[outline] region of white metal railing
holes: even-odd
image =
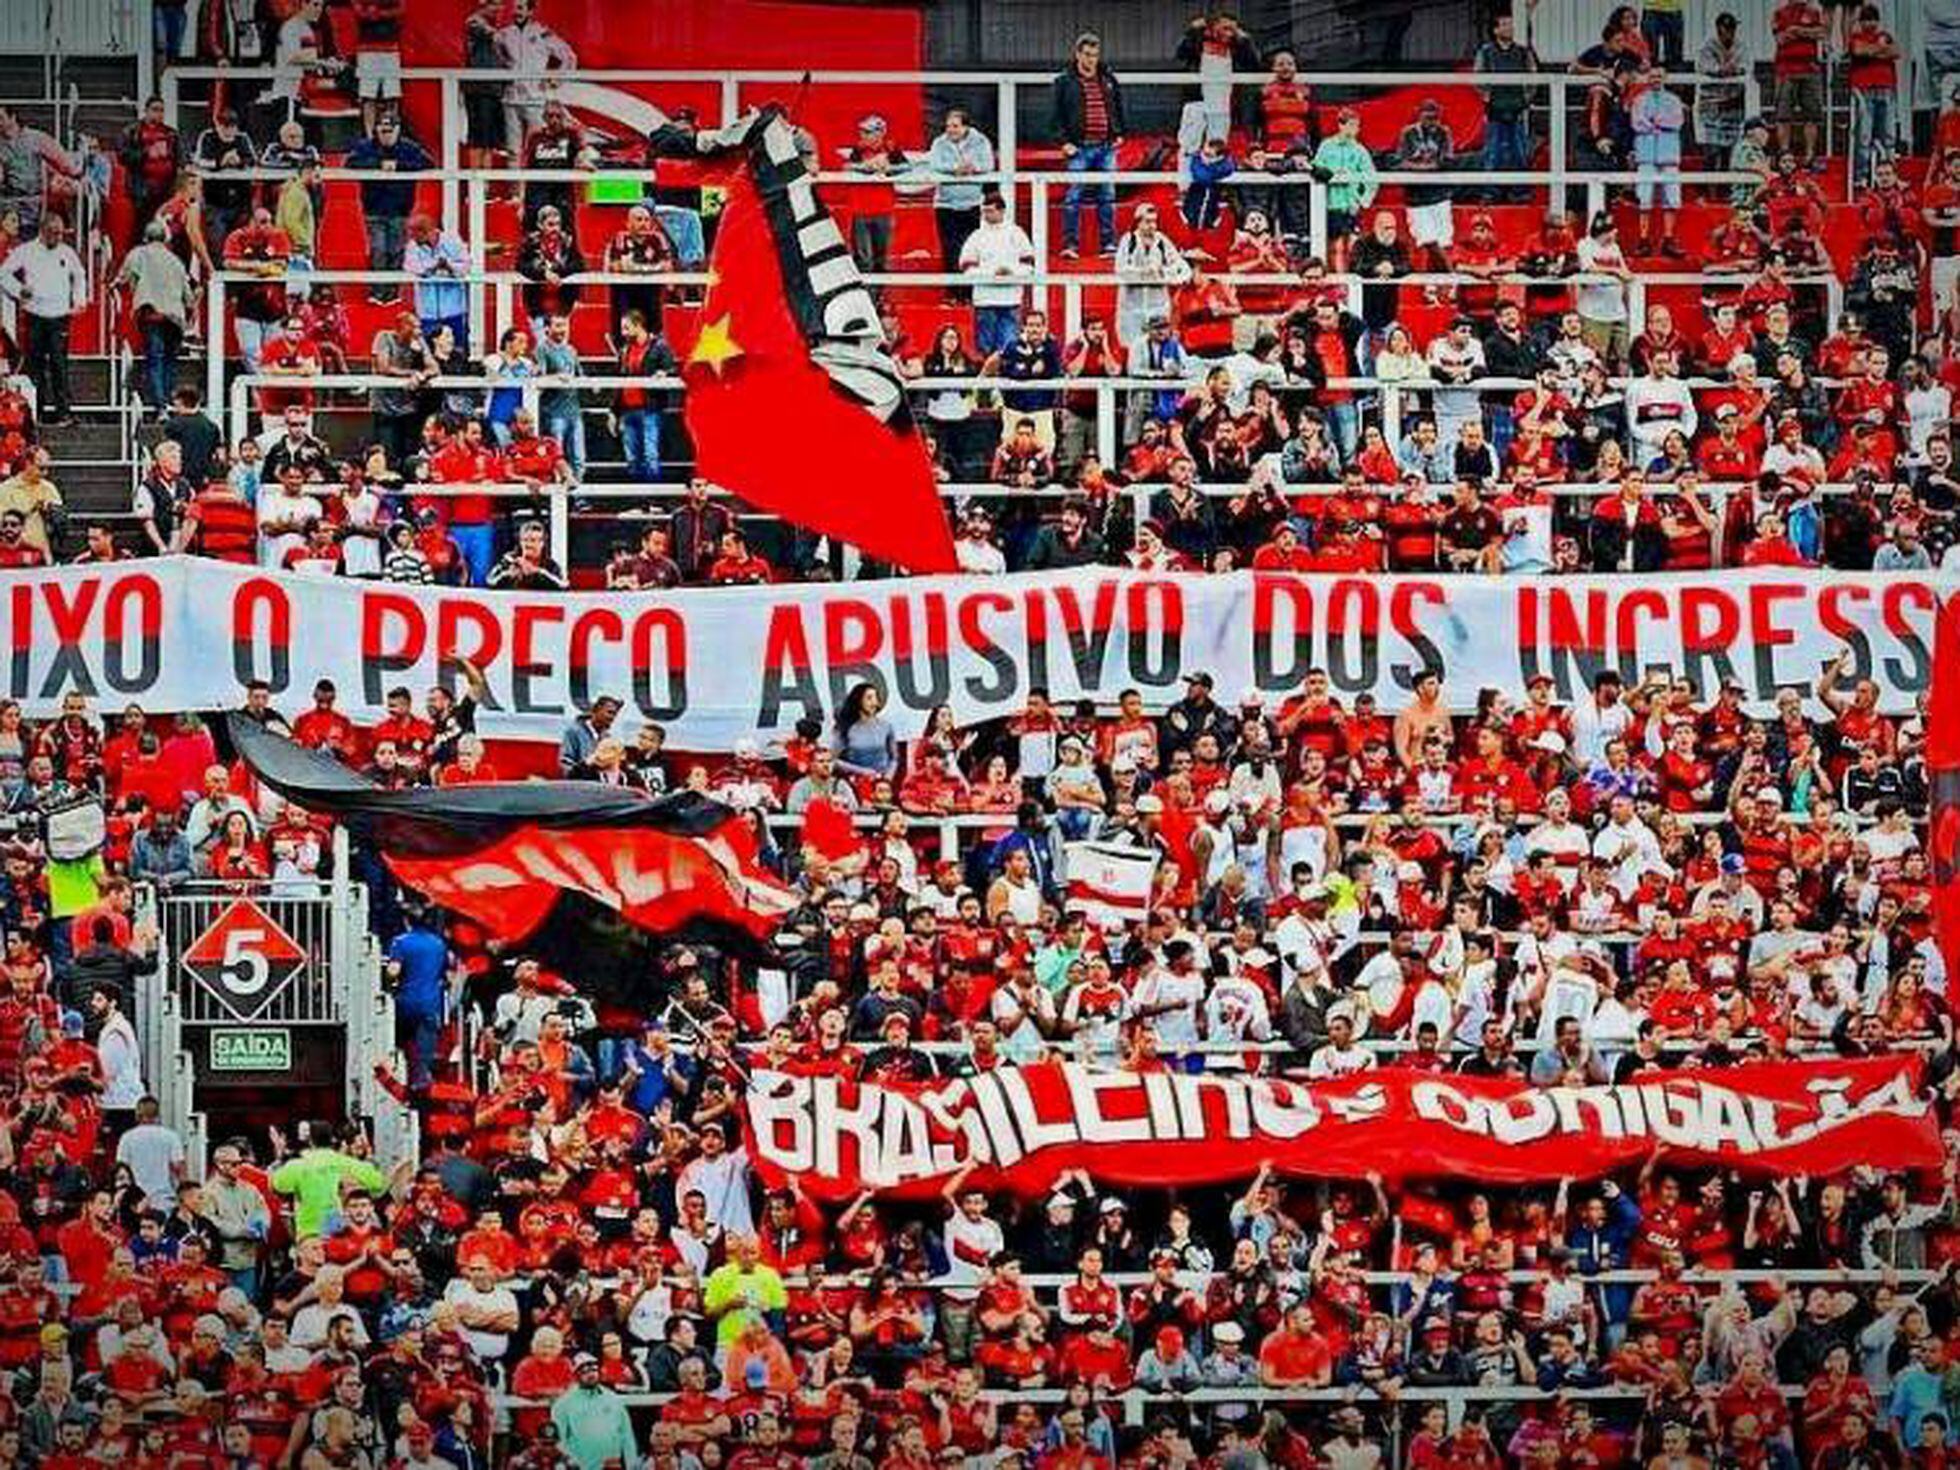
[[[995,102],[995,144],[1004,191],[1029,185],[1037,203],[1037,235],[1045,234],[1044,197],[1049,186],[1021,167],[1018,109],[1023,90],[1044,97],[1053,82],[1053,72],[879,71],[830,70],[802,73],[770,70],[590,69],[550,74],[545,81],[562,99],[617,118],[638,108],[641,115],[620,124],[628,134],[643,134],[664,114],[652,101],[619,88],[646,84],[715,89],[721,123],[733,122],[746,106],[778,96],[782,87],[904,85],[967,87],[992,92]],[[1573,181],[1588,183],[1593,207],[1604,193],[1602,181],[1573,166],[1569,136],[1572,92],[1584,96],[1597,82],[1562,70],[1488,76],[1465,71],[1395,72],[1301,72],[1299,82],[1310,87],[1355,90],[1427,87],[1481,90],[1494,87],[1544,95],[1549,150],[1549,169],[1522,181],[1547,187],[1549,207],[1565,210]],[[459,170],[465,124],[464,85],[510,82],[505,71],[408,67],[402,72],[406,84],[437,86],[441,100],[440,163],[444,170]],[[170,121],[177,123],[183,83],[274,79],[283,74],[276,67],[176,66],[165,71],[160,84]],[[1188,91],[1199,83],[1192,71],[1123,71],[1120,78],[1128,89],[1159,87]],[[1755,77],[1704,77],[1690,72],[1669,74],[1669,85],[1741,87],[1748,112],[1759,110]],[[461,195],[453,178],[443,183],[443,219],[454,229],[463,215]],[[1261,87],[1271,76],[1264,72],[1235,74],[1233,86]],[[1086,174],[1058,175],[1078,184],[1099,177]],[[1176,174],[1149,175],[1154,183],[1179,182]],[[766,89],[764,94],[744,98],[744,87]],[[1482,173],[1480,182],[1492,183],[1497,176]]]
[[[152,887],[139,886],[134,918],[151,925],[157,932],[156,968],[151,975],[138,977],[131,1022],[136,1028],[146,1087],[158,1102],[161,1123],[177,1132],[185,1144],[187,1177],[203,1178],[207,1137],[205,1116],[195,1105],[195,1069],[184,1043],[182,1010],[171,988],[175,960]]]
[[[350,871],[351,849],[347,828],[337,825],[333,832],[333,867],[328,892],[332,952],[337,956],[333,993],[346,1029],[346,1094],[350,1114],[371,1120],[375,1162],[386,1172],[403,1160],[419,1160],[419,1118],[412,1106],[381,1085],[373,1073],[376,1063],[386,1061],[399,1073],[395,1003],[384,983],[381,951],[369,925],[369,896],[365,885],[354,882]]]

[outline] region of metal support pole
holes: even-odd
[[[225,348],[227,333],[227,284],[222,275],[214,275],[209,284],[205,338],[206,366],[205,402],[215,410],[224,400]]]
[[[1563,215],[1568,209],[1569,151],[1567,98],[1564,81],[1553,82],[1549,90],[1549,168],[1550,186],[1547,213]],[[1528,158],[1522,166],[1529,167]]]
[[[468,241],[473,275],[480,277],[486,270],[487,206],[485,182],[481,180],[471,180],[467,200],[469,227]],[[481,280],[474,280],[467,286],[469,344],[471,355],[480,356],[485,350],[484,338],[485,316],[484,289]]]
[[[1325,188],[1318,181],[1306,185],[1309,197],[1309,246],[1311,255],[1323,261],[1327,260],[1328,242],[1327,210]]]
[[[1037,179],[1032,184],[1029,191],[1031,212],[1029,233],[1036,261],[1046,263],[1049,259],[1048,187],[1046,181]],[[1047,286],[1042,285],[1031,288],[1030,306],[1045,313],[1048,309]]]
[[[242,375],[230,383],[230,397],[226,420],[228,448],[250,434],[249,419],[249,388]],[[212,404],[212,411],[217,412],[217,404]]]
[[[461,102],[460,85],[453,77],[444,77],[438,83],[441,100],[441,164],[445,175],[442,181],[442,229],[452,233],[460,233],[461,223],[459,171],[461,167],[461,142],[467,124]]]
[[[720,95],[721,119],[723,126],[733,123],[740,116],[740,83],[735,75],[727,75],[721,80]]]
[[[570,567],[569,524],[570,496],[563,487],[557,487],[548,492],[548,524],[551,552],[561,567]]]
[[[1001,183],[1002,193],[1012,200],[1012,189],[1017,171],[1016,155],[1018,147],[1017,86],[1010,78],[1002,77],[997,84],[996,155],[996,168],[1006,176]]]

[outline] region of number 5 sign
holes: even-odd
[[[306,968],[306,951],[252,900],[238,899],[227,906],[214,921],[181,955],[180,962],[188,974],[230,1015],[241,1021],[253,1020]]]

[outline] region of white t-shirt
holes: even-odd
[[[1315,1052],[1308,1063],[1307,1076],[1317,1080],[1337,1079],[1376,1069],[1378,1059],[1372,1050],[1359,1044],[1340,1049],[1329,1042]]]
[[[488,1292],[479,1292],[468,1279],[459,1277],[450,1282],[444,1291],[444,1299],[458,1306],[489,1312],[517,1312],[516,1298],[508,1287],[501,1285],[493,1286]],[[510,1339],[508,1334],[464,1327],[461,1332],[477,1358],[489,1361],[501,1360],[508,1350]]]
[[[176,1181],[172,1166],[182,1166],[186,1157],[184,1144],[176,1132],[160,1124],[140,1124],[123,1135],[117,1146],[116,1161],[129,1167],[138,1186],[152,1205],[166,1209],[175,1208]]]
[[[957,1209],[948,1219],[943,1236],[948,1265],[943,1277],[946,1295],[956,1300],[969,1301],[977,1297],[977,1288],[986,1276],[988,1264],[1006,1245],[1001,1226],[990,1217],[984,1216],[978,1221],[969,1220],[963,1211]]]
[[[1611,867],[1611,885],[1623,899],[1631,896],[1648,870],[1663,870],[1665,865],[1656,835],[1642,822],[1635,818],[1623,825],[1609,822],[1594,838],[1593,850],[1596,860]]]
[[[1525,838],[1525,849],[1528,856],[1542,851],[1553,854],[1556,875],[1565,893],[1571,893],[1577,882],[1579,869],[1591,848],[1585,830],[1574,821],[1559,823],[1547,820],[1532,828]]]
[[[1131,1014],[1140,1017],[1150,1007],[1174,1003],[1176,1007],[1148,1017],[1144,1022],[1155,1036],[1160,1046],[1179,1048],[1199,1041],[1198,1013],[1205,996],[1205,979],[1196,971],[1180,974],[1154,966],[1131,995]]]
[[[145,1094],[140,1047],[132,1025],[126,1016],[118,1014],[103,1028],[96,1043],[103,1068],[105,1083],[100,1105],[106,1109],[133,1109]]]
[[[1625,323],[1628,315],[1624,284],[1618,279],[1580,285],[1576,290],[1575,307],[1581,318],[1602,323]],[[1594,272],[1604,267],[1624,269],[1627,263],[1619,244],[1595,240],[1589,236],[1578,243],[1577,254],[1582,272]]]

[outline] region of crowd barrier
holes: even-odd
[[[1016,188],[1040,171],[1022,167],[1022,101],[1045,116],[1054,72],[784,70],[581,69],[551,75],[546,82],[569,105],[614,118],[625,135],[645,134],[665,116],[658,104],[630,89],[665,89],[671,106],[714,93],[712,127],[733,122],[746,108],[781,100],[801,88],[911,86],[976,96],[991,103],[991,118],[983,106],[976,118],[995,146],[998,180],[1005,190]],[[1445,70],[1410,72],[1300,72],[1297,79],[1323,97],[1333,88],[1348,93],[1377,90],[1517,88],[1542,101],[1549,166],[1536,180],[1549,188],[1551,207],[1564,210],[1573,181],[1594,182],[1573,160],[1570,113],[1596,79],[1559,70],[1491,75]],[[509,83],[509,74],[500,70],[406,67],[401,76],[409,89],[437,88],[439,103],[439,165],[444,171],[459,172],[466,129],[465,86]],[[282,77],[277,67],[174,66],[160,78],[167,118],[182,128],[185,84],[260,82]],[[1666,78],[1670,86],[1740,88],[1747,113],[1760,109],[1760,91],[1755,76],[1719,77],[1677,71]],[[1118,69],[1126,91],[1161,88],[1189,94],[1199,83],[1193,72]],[[453,181],[443,185],[444,222],[455,229],[464,215],[460,194]],[[1231,76],[1233,89],[1263,87],[1271,74],[1252,71]],[[1144,176],[1147,182],[1177,182],[1175,173]],[[1096,177],[1086,173],[1066,176],[1078,182]],[[900,141],[923,149],[928,139]]]

